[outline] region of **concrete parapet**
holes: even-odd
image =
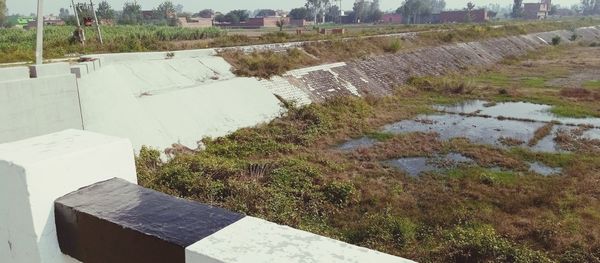
[[[116,177],[135,183],[136,177],[133,149],[128,140],[75,130],[65,131],[6,144],[0,144],[0,263],[72,263],[77,261],[62,254],[59,249],[57,238],[53,208],[54,200],[75,190],[94,183]]]
[[[54,76],[67,75],[71,74],[69,63],[63,62],[53,63],[48,64],[36,65],[29,66],[31,78],[50,77]]]
[[[30,73],[28,68],[26,67],[11,67],[7,68],[0,68],[0,82],[4,82],[18,80],[29,79],[30,77]]]
[[[64,75],[18,80],[6,82],[0,82],[0,143],[8,142],[60,131],[66,129],[83,129],[77,84],[75,75],[70,74]]]

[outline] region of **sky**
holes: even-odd
[[[288,10],[292,8],[302,6],[306,0],[212,0],[208,1],[194,0],[171,0],[176,4],[182,4],[185,11],[194,12],[207,8],[213,9],[217,11],[226,12],[233,9],[244,9],[253,10],[267,8]],[[37,0],[7,0],[7,5],[9,13],[28,14],[36,12]],[[45,14],[58,14],[58,10],[62,7],[69,7],[71,0],[44,0]],[[402,0],[380,0],[382,11],[394,10],[401,5]],[[470,0],[477,5],[498,4],[505,7],[514,1],[508,0],[499,1],[489,0]],[[465,7],[469,0],[446,0],[447,4],[447,9],[456,9]],[[144,9],[152,9],[165,0],[138,0]],[[554,0],[552,4],[559,4],[567,7],[580,2],[577,0]],[[114,9],[120,10],[126,0],[108,0]],[[350,10],[354,0],[342,0],[342,6],[344,10]],[[524,2],[536,2],[539,0],[524,0]],[[82,2],[86,0],[78,0]]]

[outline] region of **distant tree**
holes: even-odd
[[[0,0],[0,27],[2,27],[6,25],[7,23],[7,16],[8,10],[6,4],[6,0]]]
[[[314,23],[318,23],[317,19],[319,16],[322,17],[322,21],[320,22],[324,22],[325,16],[324,14],[327,9],[331,4],[331,0],[306,0],[306,5],[305,3],[306,8],[312,11],[314,18]]]
[[[115,17],[115,12],[112,8],[110,4],[105,0],[99,3],[96,12],[99,19],[114,19]]]
[[[271,9],[262,9],[257,11],[255,17],[267,17],[276,16],[276,11]]]
[[[558,5],[552,5],[549,12],[549,15],[556,15],[559,7]]]
[[[286,19],[285,21],[282,17],[282,19],[280,19],[276,22],[276,26],[279,27],[280,31],[283,31],[283,29],[286,24]]]
[[[120,23],[127,24],[138,24],[142,22],[142,13],[141,6],[135,1],[133,2],[127,2],[124,4],[122,13]]]
[[[432,0],[431,3],[431,12],[434,14],[438,14],[444,10],[446,6],[446,4],[445,0]]]
[[[467,11],[466,17],[466,21],[468,22],[472,22],[474,19],[472,13],[473,9],[474,11],[475,6],[476,5],[471,2],[468,2],[467,4],[467,8],[466,6],[465,11]]]
[[[368,1],[362,0],[358,0],[354,3],[353,10],[353,17],[355,22],[365,22],[363,23],[377,22],[382,18],[383,13],[380,9],[379,0]]]
[[[70,12],[69,9],[65,8],[60,8],[59,13],[59,18],[66,21],[69,17],[70,16]],[[2,0],[0,0],[0,1],[4,1]]]
[[[210,9],[203,9],[205,10],[201,10],[198,14],[199,17],[204,18],[211,18],[213,17],[215,13],[214,10]]]
[[[160,19],[165,19],[165,20],[174,18],[174,17],[177,13],[175,6],[172,1],[166,1],[162,3],[154,10],[155,16],[155,18]]]
[[[433,12],[433,1],[429,0],[405,0],[403,4],[396,12],[403,15],[405,21],[409,24],[413,23],[414,24],[419,23],[421,18],[424,16],[430,16]]]
[[[227,20],[224,14],[219,13],[214,16],[214,21],[219,22],[227,22]]]
[[[309,11],[306,7],[303,7],[299,8],[295,8],[290,11],[289,16],[293,19],[299,20],[302,19],[308,20],[311,16],[310,12]]]
[[[242,21],[247,21],[250,16],[249,12],[246,10],[232,10],[221,18],[220,19],[224,21],[218,21],[221,22],[229,22],[235,24],[236,24]]]
[[[521,18],[523,15],[523,0],[514,0],[514,4],[512,10],[511,17],[516,18]]]
[[[333,5],[328,8],[325,14],[325,21],[328,22],[338,22],[341,14],[341,10],[340,9],[337,5]]]
[[[183,14],[184,12],[184,6],[181,4],[177,4],[175,7],[176,14],[179,15]]]

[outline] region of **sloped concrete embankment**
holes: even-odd
[[[222,136],[241,128],[252,126],[272,119],[280,114],[282,110],[277,99],[255,79],[235,77],[231,72],[231,66],[216,54],[214,50],[172,52],[167,56],[164,52],[102,55],[92,57],[101,61],[102,68],[91,74],[82,77],[79,81],[83,119],[86,130],[133,139],[134,147],[139,150],[142,145],[163,149],[170,147],[175,143],[194,149],[198,146],[198,142],[201,138]]]
[[[423,48],[410,52],[394,54],[388,54],[345,63],[337,63],[290,71],[282,76],[262,81],[263,86],[275,94],[291,101],[295,101],[301,104],[308,104],[312,102],[321,102],[329,98],[344,95],[371,95],[380,96],[390,94],[395,86],[405,83],[409,78],[414,76],[441,75],[475,66],[488,66],[499,62],[505,58],[524,55],[529,52],[551,44],[554,37],[559,36],[563,43],[573,42],[571,39],[574,34],[579,37],[574,41],[600,41],[600,27],[577,28],[575,31],[563,30],[492,39],[477,42],[461,43],[429,48]]]

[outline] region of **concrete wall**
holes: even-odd
[[[133,183],[137,182],[134,158],[131,144],[128,140],[75,130],[70,130],[62,132],[0,145],[0,263],[73,263],[77,261],[63,255],[59,251],[54,221],[53,206],[54,200],[81,187],[100,181],[115,177],[122,178]]]
[[[16,68],[0,69],[0,107],[0,143],[12,141],[54,132],[70,128],[77,129],[82,129],[82,123],[76,79],[74,75],[70,74],[68,66],[60,63],[49,67],[34,67],[32,72],[38,78],[29,78],[29,68]]]

